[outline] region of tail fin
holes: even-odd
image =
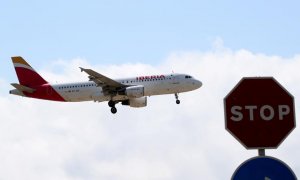
[[[48,82],[43,79],[21,56],[14,56],[16,57],[12,57],[12,59],[15,69],[16,73],[18,77],[19,81],[20,84],[26,86],[31,86],[40,85],[48,83]]]

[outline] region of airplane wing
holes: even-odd
[[[125,85],[107,77],[91,69],[87,69],[80,67],[81,71],[83,71],[89,75],[89,77],[90,81],[94,81],[98,86],[102,87],[103,91],[110,93],[112,92],[116,92],[116,90],[118,90],[122,88],[127,87],[127,85]]]

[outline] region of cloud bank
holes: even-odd
[[[247,50],[240,50],[234,51],[219,45],[207,52],[173,52],[159,64],[155,66],[147,64],[127,64],[111,65],[89,64],[86,59],[58,60],[45,69],[35,69],[47,79],[52,82],[61,82],[87,80],[86,74],[80,72],[78,67],[89,67],[113,78],[139,75],[169,73],[173,71],[180,73],[187,73],[192,75],[203,82],[203,87],[196,91],[180,94],[181,105],[176,105],[174,95],[156,96],[148,98],[148,108],[136,109],[118,105],[118,111],[117,115],[112,115],[106,103],[85,102],[81,103],[61,103],[23,98],[2,93],[0,97],[0,136],[1,140],[0,153],[0,179],[55,179],[78,180],[82,179],[131,180],[154,180],[209,179],[213,180],[224,179],[229,179],[239,164],[257,154],[256,150],[247,151],[224,129],[223,99],[243,76],[274,76],[295,98],[296,116],[299,112],[298,101],[300,94],[300,55],[289,58],[259,54],[255,54]],[[267,150],[266,154],[279,158],[288,164],[299,177],[300,171],[299,143],[300,131],[297,127],[277,150]],[[2,87],[9,88],[5,79],[0,81]]]

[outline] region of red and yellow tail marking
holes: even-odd
[[[19,56],[14,56],[16,57],[12,57],[12,59],[18,78],[21,85],[30,86],[40,85],[48,83],[48,82],[41,77],[23,58]]]
[[[16,73],[18,77],[20,84],[12,84],[13,86],[26,96],[29,97],[48,100],[61,101],[65,101],[65,99],[57,92],[55,90],[47,81],[43,79],[43,77],[38,74],[23,58],[19,56],[12,57],[12,59],[14,65]]]
[[[22,57],[18,56],[14,57],[12,57],[12,60],[15,68],[17,67],[21,67],[32,70],[33,72],[34,70]]]

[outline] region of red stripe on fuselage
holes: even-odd
[[[32,86],[30,87],[36,90],[32,93],[23,92],[28,97],[40,99],[56,101],[66,101],[61,95],[57,93],[53,87],[49,84],[42,84],[44,85],[36,86]]]

